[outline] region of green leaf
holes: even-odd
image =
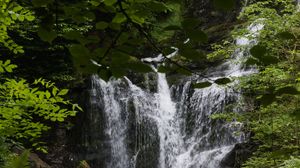
[[[132,21],[136,23],[141,25],[145,22],[145,18],[137,16],[138,15],[132,15],[130,16],[132,20]]]
[[[12,13],[11,16],[13,20],[17,20],[18,17],[16,13]]]
[[[10,66],[6,66],[4,67],[7,72],[11,73],[15,67],[15,65],[8,65]]]
[[[60,117],[58,118],[57,119],[58,122],[63,122],[64,120],[64,118]]]
[[[264,95],[259,99],[261,103],[263,106],[267,106],[271,104],[276,100],[276,96],[273,94],[268,94]]]
[[[185,49],[180,49],[179,52],[179,54],[189,59],[193,60],[198,61],[205,58],[204,54],[201,52],[196,51],[198,50],[187,48],[183,48]]]
[[[0,73],[3,73],[4,71],[4,69],[1,65],[0,67]]]
[[[275,57],[273,56],[262,56],[264,57],[259,58],[259,60],[262,64],[263,62],[263,65],[268,65],[278,63],[279,60]]]
[[[103,0],[103,1],[106,6],[110,6],[114,5],[117,1],[115,0]]]
[[[106,28],[110,25],[106,22],[101,21],[101,22],[96,23],[96,29],[101,30],[107,29]]]
[[[295,87],[291,86],[288,86],[281,88],[276,91],[276,95],[288,94],[292,95],[296,95],[300,93]]]
[[[62,96],[67,94],[68,93],[68,89],[63,89],[60,91],[59,92],[57,95]]]
[[[72,40],[74,40],[84,37],[79,33],[81,32],[75,31],[71,31],[69,32],[68,32],[63,35],[64,37],[64,38]]]
[[[121,28],[121,24],[120,23],[116,23],[112,22],[109,24],[109,28],[113,29],[114,30],[120,30]]]
[[[47,90],[45,94],[47,99],[49,99],[51,96],[50,92],[48,91]]]
[[[234,0],[213,0],[214,5],[216,9],[226,11],[232,10],[235,6],[236,1]]]
[[[260,62],[256,59],[252,57],[250,57],[250,59],[249,57],[245,63],[247,65],[254,65],[259,63]]]
[[[255,45],[257,46],[252,47],[250,50],[251,55],[254,57],[259,58],[263,57],[266,53],[266,51],[267,51],[265,47],[260,45]]]
[[[99,77],[105,81],[109,81],[109,80],[112,76],[112,72],[106,69],[101,69],[99,73],[98,72]]]
[[[9,167],[14,168],[28,168],[30,167],[29,162],[29,158],[30,152],[27,150],[25,150],[22,154],[14,159],[9,166]]]
[[[295,39],[295,37],[292,33],[285,31],[287,32],[282,32],[277,34],[278,37],[284,40],[288,40]]]
[[[220,78],[214,81],[214,82],[219,85],[227,85],[225,84],[231,83],[231,79],[227,78]]]
[[[198,42],[203,42],[201,43],[206,42],[208,41],[208,36],[203,31],[199,30],[188,30],[186,33],[188,37],[192,40]]]
[[[52,43],[53,40],[57,37],[57,33],[53,31],[49,31],[41,27],[40,27],[38,31],[38,34],[40,38],[44,41],[51,43]]]
[[[54,97],[55,95],[56,97],[58,89],[55,87],[52,89],[52,93]]]
[[[12,11],[17,12],[23,9],[23,7],[19,6],[17,6],[13,8]]]
[[[85,46],[78,44],[74,44],[76,45],[71,45],[73,46],[69,47],[69,50],[71,54],[71,55],[77,59],[81,60],[84,59],[85,61],[85,57],[88,57],[90,53],[88,49],[88,48],[85,47]]]
[[[158,72],[162,73],[166,73],[170,71],[170,69],[168,67],[164,66],[159,66],[158,68]]]
[[[207,81],[205,82],[197,83],[193,84],[193,88],[198,88],[199,89],[208,87],[212,85],[213,84]]]
[[[177,72],[183,75],[191,76],[192,74],[193,73],[183,68],[179,67],[180,68],[176,69]]]
[[[151,67],[137,60],[135,61],[133,61],[129,62],[129,63],[128,67],[135,72],[146,73],[151,72],[153,71]]]
[[[110,68],[113,76],[116,78],[120,78],[124,76],[126,76],[127,73],[125,68],[118,66],[111,66]]]
[[[33,21],[35,18],[35,16],[31,15],[25,15],[26,20],[31,21]]]
[[[113,19],[112,22],[114,23],[118,23],[119,24],[125,22],[127,20],[125,16],[123,16],[125,15],[121,13],[117,13]]]
[[[300,108],[298,108],[294,110],[291,114],[291,116],[297,119],[298,120],[300,120]]]
[[[10,60],[6,60],[3,65],[6,66],[7,66],[12,62]]]
[[[23,15],[19,15],[18,20],[22,22],[24,21],[25,17]]]
[[[152,11],[157,12],[163,12],[168,10],[168,9],[164,3],[156,1],[153,1],[147,4],[148,9],[149,7]]]
[[[94,6],[99,6],[100,4],[100,2],[96,1],[91,1],[88,3],[90,3]]]

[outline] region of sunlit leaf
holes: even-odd
[[[198,88],[199,89],[208,87],[212,85],[213,84],[207,81],[205,82],[197,83],[193,84],[194,89],[195,88]]]
[[[58,95],[62,96],[67,94],[68,93],[68,89],[63,89],[59,91],[57,95]]]
[[[227,78],[220,78],[214,81],[214,82],[219,85],[225,85],[232,82],[231,79]]]

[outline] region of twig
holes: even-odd
[[[118,0],[117,3],[122,13],[126,18],[128,22],[132,23],[135,28],[143,35],[152,46],[158,53],[161,53],[166,60],[182,69],[183,69],[193,74],[195,74],[206,79],[210,81],[214,81],[207,77],[205,75],[194,72],[188,68],[184,66],[183,66],[169,58],[166,55],[162,49],[158,47],[153,39],[150,34],[149,34],[138,24],[133,21],[126,12],[122,5],[122,0]]]
[[[112,42],[105,52],[102,58],[100,58],[100,62],[101,61],[108,55],[111,50],[112,48],[113,50],[113,48],[122,34],[124,31],[124,29],[121,29],[121,30],[113,40]]]

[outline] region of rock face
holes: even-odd
[[[28,158],[30,165],[31,168],[53,168],[49,165],[43,160],[35,153],[29,153],[29,157]],[[19,155],[23,153],[24,151],[25,150],[18,147],[15,147],[11,150],[15,153]]]
[[[248,143],[244,143],[236,144],[233,150],[225,156],[221,162],[221,166],[222,166],[225,168],[240,168],[244,162],[248,159],[257,148],[257,145],[253,143],[249,142]]]
[[[199,28],[201,28],[208,36],[208,43],[200,44],[196,47],[200,49],[205,53],[210,53],[214,50],[211,48],[211,44],[218,43],[223,40],[234,41],[229,37],[230,33],[234,28],[235,25],[239,24],[237,20],[237,16],[238,16],[242,8],[242,0],[236,0],[235,8],[230,11],[221,11],[216,9],[213,3],[213,0],[185,0],[186,12],[184,13],[184,17],[189,18],[197,18],[200,22]],[[195,71],[202,70],[207,68],[216,66],[223,61],[223,59],[211,61],[205,59],[200,61],[193,61],[187,64],[186,66]]]
[[[31,153],[29,156],[29,158],[32,168],[51,168],[51,166],[46,163],[42,160],[41,160],[37,154]]]
[[[199,18],[197,19],[201,20],[201,25],[203,28],[207,28],[220,24],[228,23],[236,21],[236,16],[239,14],[241,7],[242,0],[237,0],[236,3],[235,8],[231,11],[221,12],[223,11],[216,10],[213,4],[213,0],[185,0],[185,4],[187,8],[185,16],[193,18]]]
[[[63,167],[64,163],[66,162],[66,158],[68,158],[70,154],[69,150],[67,146],[68,141],[67,130],[65,127],[66,126],[57,126],[51,133],[48,137],[47,139],[51,139],[51,140],[48,144],[48,151],[49,153],[45,156],[43,158],[51,167],[52,168],[59,168]]]

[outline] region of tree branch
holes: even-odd
[[[117,3],[120,9],[120,10],[125,17],[126,17],[127,21],[131,23],[147,40],[157,52],[162,54],[164,58],[165,59],[169,61],[171,63],[182,69],[183,69],[193,74],[195,74],[206,79],[210,81],[214,81],[208,77],[202,74],[197,73],[186,67],[181,65],[178,63],[167,57],[163,50],[156,45],[156,43],[151,36],[151,35],[144,30],[143,27],[133,21],[126,12],[122,5],[122,1],[124,0],[117,0]]]

